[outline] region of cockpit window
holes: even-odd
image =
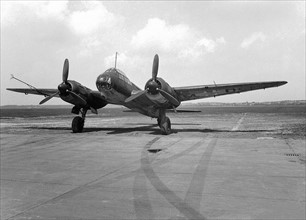
[[[112,88],[111,79],[109,76],[103,76],[98,78],[96,83],[98,88],[99,89],[103,89],[110,90]]]
[[[114,68],[110,68],[105,71],[106,72],[115,72],[119,74],[120,76],[120,74],[126,77],[125,73],[122,71],[118,69]]]
[[[118,69],[116,69],[117,72],[122,75],[126,77],[125,73]]]
[[[131,85],[132,85],[132,84],[123,71],[120,70],[115,68],[110,68],[106,70],[105,73],[108,73],[116,75],[114,76],[117,77],[123,81]],[[106,88],[107,87],[106,83],[102,83],[102,82],[99,84],[103,84],[103,88]],[[104,79],[100,80],[105,82],[106,80]],[[100,86],[101,88],[101,85]]]

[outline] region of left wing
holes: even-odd
[[[58,89],[44,89],[28,88],[7,88],[7,90],[14,91],[14,92],[23,93],[27,95],[28,94],[33,94],[38,95],[49,96],[56,93],[57,91],[58,93]],[[58,97],[59,97],[59,95],[55,96]]]
[[[180,100],[181,101],[185,101],[205,98],[231,94],[245,92],[255,90],[263,89],[273,87],[277,87],[283,85],[287,83],[286,81],[272,81],[270,82],[264,82],[244,83],[222,84],[207,85],[195,86],[179,87],[175,87],[173,88],[177,95]]]

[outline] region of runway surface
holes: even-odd
[[[86,120],[84,133],[78,134],[71,133],[70,126],[73,115],[26,118],[1,118],[1,219],[305,219],[305,112],[299,113],[286,112],[266,113],[247,111],[226,113],[228,111],[210,112],[205,110],[200,113],[189,113],[167,114],[171,118],[173,133],[168,136],[161,135],[155,120],[133,113],[114,114],[108,117],[89,115]]]

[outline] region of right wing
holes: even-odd
[[[231,94],[245,92],[255,90],[268,88],[273,87],[277,87],[283,85],[287,83],[286,81],[272,81],[270,82],[265,82],[243,83],[221,84],[210,85],[194,86],[179,87],[175,87],[173,88],[175,91],[180,100],[181,101],[185,101],[205,98]]]
[[[16,92],[21,93],[23,93],[27,95],[28,94],[32,94],[45,96],[49,96],[54,94],[59,91],[57,90],[59,89],[47,89],[41,88],[43,89],[26,88],[7,88],[7,90]],[[58,95],[54,97],[59,97],[59,95]]]
[[[168,102],[167,101],[162,95],[158,93],[159,94],[148,96],[148,95],[146,90],[142,90],[135,93],[133,94],[125,100],[125,103],[128,104],[141,107],[147,106],[151,106],[162,107],[164,103]]]

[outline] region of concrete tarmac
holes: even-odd
[[[1,219],[305,219],[305,136],[297,136],[291,125],[305,126],[305,118],[276,114],[242,113],[220,114],[187,113],[170,114],[173,132],[170,136],[160,135],[156,121],[140,115],[127,113],[119,117],[104,118],[99,116],[89,115],[86,120],[84,133],[76,134],[71,133],[70,127],[72,116],[5,119],[1,121]]]

